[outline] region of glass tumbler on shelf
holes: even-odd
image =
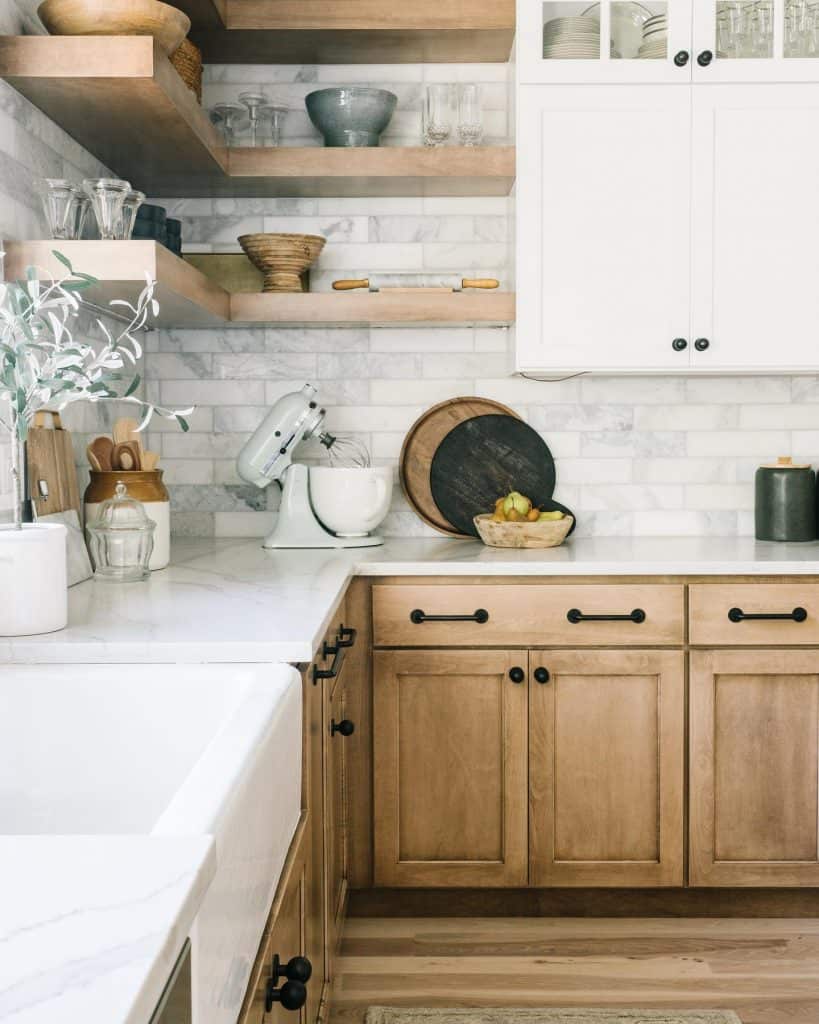
[[[213,124],[221,130],[227,147],[235,147],[238,143],[238,136],[248,128],[249,122],[246,105],[238,102],[222,102],[214,105],[210,110],[210,117]]]
[[[90,200],[96,219],[100,237],[104,240],[110,240],[119,238],[117,232],[120,224],[122,213],[122,208],[127,195],[131,192],[131,184],[125,180],[102,178],[98,179],[86,179],[83,183],[83,188]]]
[[[120,218],[117,230],[117,238],[124,240],[128,240],[131,238],[138,209],[145,200],[145,194],[139,191],[133,190],[126,195],[123,202]]]
[[[272,104],[265,104],[258,110],[261,145],[269,145],[273,147],[281,146],[281,137],[284,122],[288,112],[288,107]]]
[[[483,128],[480,85],[475,84],[463,84],[458,87],[458,106],[457,127],[458,135],[461,145],[468,146],[474,146],[479,145],[483,137]]]
[[[82,189],[67,180],[61,179],[45,179],[40,184],[39,188],[50,234],[53,239],[64,240],[73,240],[81,238],[88,207],[88,201]]]
[[[453,118],[453,85],[444,83],[431,83],[426,86],[423,104],[423,142],[425,146],[436,147],[443,145],[451,137]]]

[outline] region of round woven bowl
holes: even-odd
[[[190,30],[191,25],[189,17],[174,7],[156,0],[47,0],[38,7],[39,18],[51,35],[149,35],[154,37],[162,49],[169,55],[175,51]]]
[[[493,520],[491,513],[475,516],[473,521],[484,544],[495,547],[518,548],[549,548],[562,544],[574,522],[573,517],[566,515],[562,519],[538,522],[498,522]]]
[[[264,279],[263,292],[299,292],[303,290],[300,277],[317,259],[327,240],[322,236],[301,234],[273,233],[259,233],[239,236],[238,242],[252,263],[262,272]]]
[[[171,54],[170,61],[190,91],[192,90],[201,104],[202,95],[202,54],[198,47],[189,40],[185,38],[177,49]]]

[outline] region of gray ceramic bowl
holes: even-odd
[[[304,100],[311,120],[324,137],[325,145],[335,147],[373,147],[379,145],[380,136],[390,122],[397,103],[397,96],[386,90],[364,87],[344,87],[323,89],[309,93]]]

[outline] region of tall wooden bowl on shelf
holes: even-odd
[[[149,35],[154,37],[162,49],[169,55],[177,49],[189,32],[191,23],[187,15],[171,5],[154,0],[46,0],[37,8],[40,19],[50,34],[60,36],[83,35]]]
[[[239,236],[238,241],[252,263],[262,272],[264,279],[263,292],[299,292],[303,290],[300,276],[317,260],[327,240],[322,236],[301,234],[275,233],[257,233]]]

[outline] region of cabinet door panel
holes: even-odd
[[[325,680],[325,836],[327,977],[332,981],[332,964],[336,955],[346,906],[347,892],[348,797],[347,786],[346,739],[340,732],[332,733],[332,724],[340,722],[346,717],[344,671],[337,680]]]
[[[533,678],[530,689],[530,881],[536,885],[681,885],[683,880],[683,817],[684,655],[677,652],[560,651],[532,653]],[[548,669],[548,681],[537,683],[536,668]]]
[[[694,86],[693,223],[694,279],[692,333],[711,342],[707,350],[692,352],[692,364],[699,369],[815,369],[819,363],[815,326],[819,315],[819,290],[815,287],[819,271],[819,208],[808,199],[802,186],[819,178],[819,85],[797,85]]]
[[[819,885],[819,853],[816,840],[819,827],[817,771],[819,764],[819,655],[813,651],[699,651],[691,654],[690,875],[693,885]]]
[[[375,821],[375,878],[378,885],[520,885],[526,882],[526,683],[509,679],[509,669],[526,664],[526,653],[418,650],[375,653],[374,705]]]
[[[520,370],[556,369],[633,370],[687,368],[691,346],[676,351],[672,343],[677,338],[688,340],[690,316],[690,86],[626,86],[617,87],[522,87],[519,91],[517,222],[517,363]]]

